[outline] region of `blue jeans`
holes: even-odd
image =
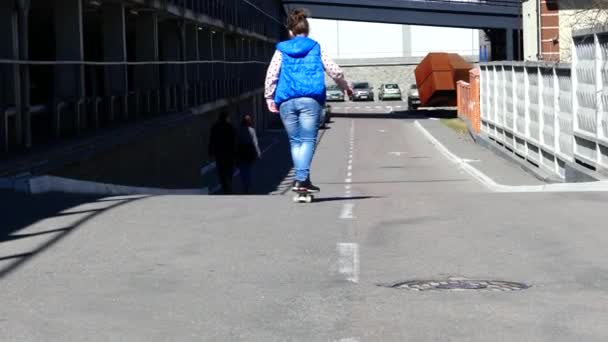
[[[286,101],[280,105],[280,115],[290,142],[291,151],[295,172],[295,181],[304,181],[308,179],[310,171],[310,167],[315,149],[319,126],[319,120],[321,116],[323,108],[315,99],[309,98],[297,98]]]

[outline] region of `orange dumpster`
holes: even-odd
[[[473,66],[467,62],[459,54],[445,53],[429,53],[415,69],[415,76],[421,102],[420,106],[433,106],[437,107],[446,106],[457,106],[457,101],[456,90],[458,81],[462,81],[469,82],[469,71]]]

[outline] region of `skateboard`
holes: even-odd
[[[314,199],[314,197],[313,193],[306,191],[292,190],[296,193],[295,194],[293,198],[293,202],[298,203],[312,203]]]

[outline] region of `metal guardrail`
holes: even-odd
[[[570,65],[554,65],[535,63],[493,63],[481,65],[480,90],[482,132],[517,155],[560,177],[565,179],[565,162],[574,162],[572,127],[572,99],[575,94],[571,88]]]
[[[481,64],[481,110],[482,132],[517,155],[560,177],[565,178],[565,163],[579,163],[593,170],[608,170],[608,32],[594,31],[586,31],[573,34],[573,64],[563,64],[508,62]]]

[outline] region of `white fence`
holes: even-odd
[[[565,163],[578,163],[594,170],[608,170],[608,30],[590,30],[576,32],[573,39],[573,59],[572,64],[513,62],[490,63],[481,65],[480,86],[482,131],[495,141],[516,155],[533,163],[539,167],[565,179]]]

